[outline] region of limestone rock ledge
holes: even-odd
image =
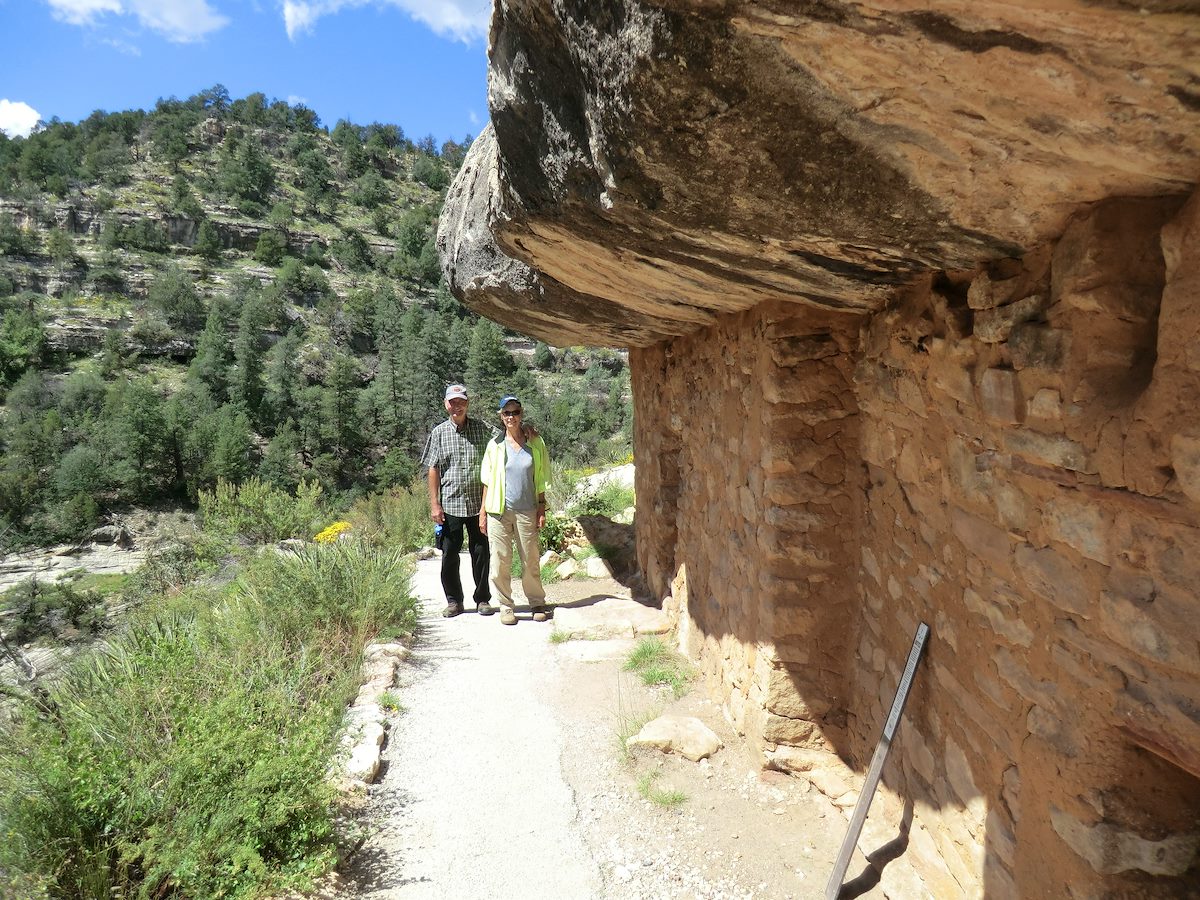
[[[556,344],[646,346],[776,298],[833,310],[872,311],[920,271],[972,269],[986,260],[1014,256],[1060,235],[1073,211],[1109,196],[1186,195],[1200,170],[1200,3],[1064,1],[1056,4],[939,2],[797,3],[780,0],[619,0],[590,4],[497,0],[491,31],[489,101],[493,124],[479,137],[449,194],[438,243],[452,291],[480,313]]]

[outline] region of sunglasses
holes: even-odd
[[[522,415],[522,409],[509,410],[511,409],[505,409],[501,411],[501,415],[508,417],[514,416],[518,416]]]

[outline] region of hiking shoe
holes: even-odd
[[[461,603],[449,602],[442,612],[442,616],[446,618],[452,618],[460,615],[463,611],[463,607]]]
[[[501,611],[500,621],[504,625],[516,625],[518,620],[513,609],[510,607],[505,606]]]
[[[487,601],[477,604],[476,609],[479,616],[491,616],[497,611]]]
[[[532,607],[532,617],[534,621],[539,622],[547,621],[550,617],[548,609],[544,606]]]

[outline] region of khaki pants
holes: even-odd
[[[488,539],[490,551],[490,566],[489,573],[492,589],[500,604],[511,608],[516,606],[512,596],[511,575],[512,547],[515,538],[523,569],[522,588],[531,608],[545,605],[545,591],[541,581],[539,564],[540,550],[536,511],[522,512],[506,509],[502,515],[488,514]]]

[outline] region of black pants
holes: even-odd
[[[488,539],[479,529],[478,516],[462,517],[445,514],[442,537],[442,553],[441,580],[448,603],[463,604],[464,597],[460,574],[460,552],[462,547],[464,526],[468,537],[468,549],[475,586],[473,597],[476,604],[488,602],[490,598],[490,590],[488,581],[489,559]]]

